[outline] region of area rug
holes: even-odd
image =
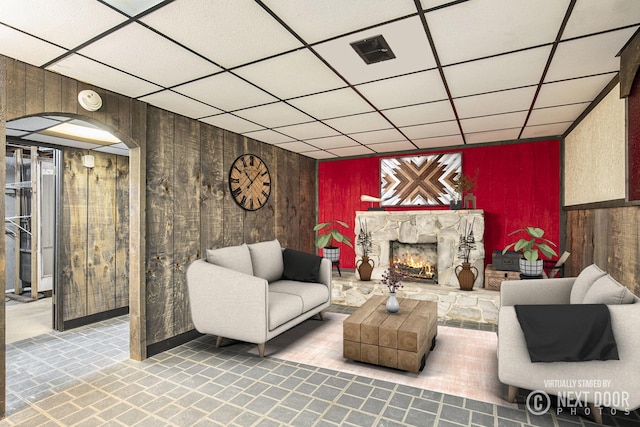
[[[508,389],[498,381],[497,351],[497,335],[493,332],[439,326],[435,349],[428,356],[424,370],[418,373],[406,372],[343,359],[342,322],[348,315],[328,312],[324,314],[324,321],[310,319],[266,343],[265,356],[377,379],[506,406],[516,407],[504,399]],[[257,346],[251,346],[246,349],[253,354],[257,354]]]

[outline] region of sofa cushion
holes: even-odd
[[[269,320],[268,324],[269,330],[273,330],[279,326],[297,317],[303,313],[303,309],[302,300],[299,296],[287,293],[273,292],[269,291]]]
[[[283,253],[284,272],[282,276],[282,279],[289,280],[315,283],[319,283],[319,271],[322,258],[320,256],[286,248]]]
[[[210,263],[250,275],[254,275],[250,253],[247,244],[216,249],[206,249],[206,260]]]
[[[606,274],[606,275],[596,280],[594,284],[588,290],[583,300],[583,304],[629,304],[634,302],[634,295],[624,286],[611,277],[610,275]]]
[[[252,263],[254,275],[270,282],[281,279],[283,274],[284,268],[282,250],[279,240],[275,240],[262,242],[248,245]]]
[[[606,272],[602,271],[597,265],[593,264],[582,270],[582,271],[576,278],[572,287],[570,297],[570,304],[578,304],[583,303],[584,298],[588,291],[595,281],[606,274]]]
[[[269,290],[270,294],[274,292],[287,294],[296,296],[302,301],[302,312],[306,312],[328,301],[330,297],[328,288],[326,285],[317,283],[308,283],[286,280],[280,280],[269,284]]]

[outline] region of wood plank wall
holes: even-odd
[[[637,279],[640,275],[640,206],[625,206],[621,207],[567,210],[566,215],[567,227],[566,250],[572,253],[567,262],[565,276],[576,276],[585,267],[594,263],[607,272],[618,281],[640,297],[640,284]]]
[[[129,220],[129,185],[128,180],[129,158],[121,156],[66,147],[63,151],[63,181],[61,250],[58,257],[61,274],[58,291],[62,298],[63,322],[129,306],[128,238]],[[90,170],[82,165],[82,156],[92,154],[95,159],[95,167]]]
[[[205,255],[207,248],[220,247],[278,239],[283,246],[314,253],[313,230],[316,209],[315,184],[316,169],[314,160],[150,106],[148,110],[147,195],[147,344],[153,344],[194,329],[189,313],[185,270],[189,263]],[[269,168],[273,182],[272,193],[266,205],[258,211],[251,212],[241,209],[232,198],[228,189],[229,168],[235,159],[243,153],[253,153],[262,158]]]

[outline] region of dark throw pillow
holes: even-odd
[[[315,283],[319,283],[319,271],[322,257],[316,255],[285,248],[283,252],[284,271],[283,275],[283,279],[290,280]]]

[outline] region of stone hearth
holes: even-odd
[[[362,211],[356,212],[355,232],[356,236],[360,233],[360,228],[365,226],[372,238],[372,249],[369,257],[374,261],[375,265],[372,275],[372,280],[379,280],[384,270],[389,267],[390,257],[390,241],[397,241],[404,243],[437,243],[437,257],[438,285],[460,287],[455,273],[456,267],[462,264],[462,259],[458,255],[458,244],[463,224],[473,225],[473,232],[477,248],[471,252],[469,262],[478,270],[478,275],[474,284],[474,289],[482,286],[484,274],[484,261],[485,253],[483,240],[484,232],[484,214],[482,210],[422,210],[420,211]],[[362,252],[360,245],[356,245],[356,262],[361,258]]]

